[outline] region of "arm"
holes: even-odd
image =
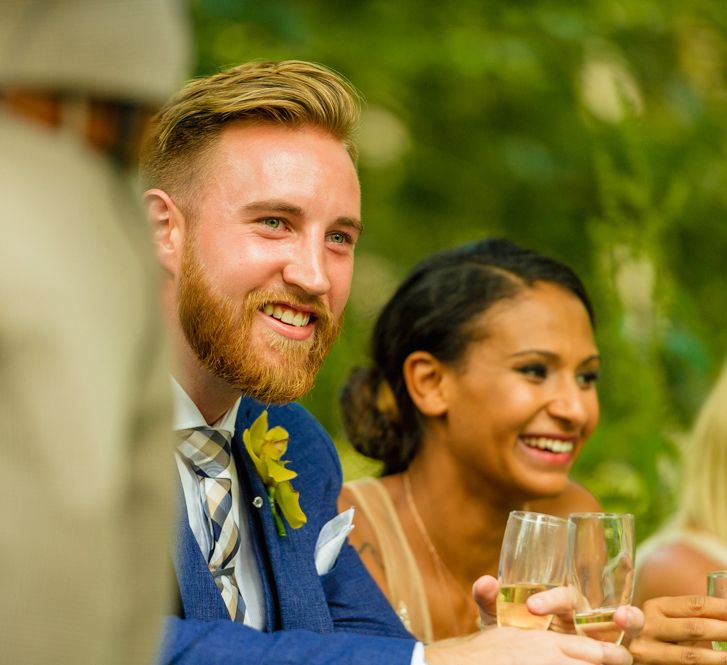
[[[355,509],[354,523],[355,527],[349,537],[350,544],[355,549],[364,565],[378,586],[388,598],[389,596],[383,559],[380,552],[378,539],[367,515],[358,504],[352,492],[344,485],[341,491],[338,502],[338,508],[341,512],[351,507]]]
[[[168,622],[160,665],[196,665],[202,662],[206,665],[277,665],[281,663],[307,665],[375,663],[383,665],[410,665],[414,642],[386,637],[340,633],[319,634],[298,630],[263,633],[226,620],[204,621],[170,618]],[[630,665],[631,658],[625,649],[586,638],[543,631],[522,631],[515,629],[490,629],[467,638],[444,641],[426,647],[427,665],[452,665],[484,663],[492,665]],[[559,596],[548,592],[540,595],[546,599],[555,598],[555,603],[563,601]],[[620,621],[626,622],[626,612],[621,612]],[[555,611],[559,609],[554,605],[543,609]]]
[[[311,665],[374,663],[385,665],[410,665],[414,644],[412,640],[338,633],[320,634],[303,630],[294,630],[264,633],[228,620],[204,621],[171,617],[167,621],[160,660],[157,665],[270,665],[290,664]]]
[[[466,638],[450,640],[430,645],[424,649],[427,665],[474,665],[479,664],[496,665],[628,665],[632,663],[630,655],[624,648],[579,636],[559,634],[550,631],[522,630],[511,628],[491,628]]]

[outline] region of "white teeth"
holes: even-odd
[[[282,317],[280,317],[283,322],[288,324],[292,324],[295,318],[295,312],[289,309],[285,309],[282,315]]]
[[[531,438],[527,437],[523,437],[523,441],[530,447],[535,447],[542,450],[547,450],[556,453],[568,453],[572,452],[574,446],[572,442],[564,441],[542,437],[535,437]]]
[[[298,311],[278,305],[266,304],[263,308],[263,312],[267,315],[282,321],[287,324],[297,327],[302,327],[308,324],[310,318],[310,314]]]

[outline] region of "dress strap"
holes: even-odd
[[[431,618],[425,589],[417,563],[403,529],[390,496],[383,484],[376,478],[362,478],[346,484],[346,488],[351,491],[361,512],[365,515],[377,539],[382,558],[390,602],[406,627],[416,638],[426,643],[433,641]]]

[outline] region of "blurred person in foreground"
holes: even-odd
[[[684,472],[681,482],[681,499],[675,517],[640,546],[637,555],[637,571],[635,601],[640,605],[647,599],[663,595],[704,594],[706,590],[706,577],[708,572],[727,568],[727,364],[700,409],[687,441],[685,452]]]
[[[167,0],[3,0],[0,4],[0,200],[3,211],[1,224],[0,425],[2,431],[0,571],[0,659],[5,663],[97,665],[151,663],[158,645],[161,621],[170,604],[172,574],[167,552],[174,489],[169,467],[171,404],[156,293],[158,282],[141,207],[129,176],[143,123],[185,76],[187,43],[186,24],[177,4]]]
[[[565,517],[571,512],[602,510],[598,503],[586,490],[569,480],[569,471],[598,423],[599,407],[596,387],[601,361],[594,337],[594,313],[586,288],[576,274],[564,264],[503,239],[489,239],[434,254],[417,265],[384,306],[375,325],[371,341],[371,366],[354,368],[340,398],[343,420],[350,439],[357,451],[384,462],[384,478],[363,478],[345,485],[338,505],[357,509],[350,540],[404,622],[418,638],[428,641],[472,633],[480,615],[469,591],[477,574],[497,575],[500,547],[511,510],[533,510]]]
[[[339,331],[352,277],[354,248],[362,228],[353,136],[359,113],[358,95],[343,78],[323,66],[297,61],[248,63],[190,83],[164,107],[146,144],[142,161],[148,215],[163,272],[163,307],[176,354],[178,465],[186,509],[180,521],[175,561],[180,593],[179,615],[168,620],[162,663],[378,663],[471,663],[539,665],[631,662],[627,650],[577,636],[494,628],[465,639],[422,647],[408,634],[346,540],[351,514],[337,515],[336,501],[341,487],[341,468],[331,439],[303,408],[290,402],[308,391],[323,359]],[[567,612],[571,606],[558,594],[539,597],[545,610]],[[492,605],[497,589],[483,579],[476,592],[485,610]],[[639,628],[642,614],[634,608],[622,608],[618,621]]]

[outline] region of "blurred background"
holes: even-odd
[[[488,235],[501,235],[566,261],[582,275],[596,304],[598,342],[605,361],[600,389],[602,421],[573,472],[609,509],[634,511],[640,541],[671,512],[679,482],[679,443],[725,356],[727,231],[727,10],[723,0],[581,0],[500,0],[396,1],[195,0],[192,5],[198,43],[197,74],[251,59],[299,58],[322,62],[345,74],[366,96],[366,108],[360,139],[365,232],[357,249],[355,278],[344,331],[305,404],[321,420],[338,444],[347,478],[377,471],[375,465],[352,452],[344,439],[338,409],[338,392],[352,366],[366,362],[368,334],[379,307],[413,264],[429,253]]]

